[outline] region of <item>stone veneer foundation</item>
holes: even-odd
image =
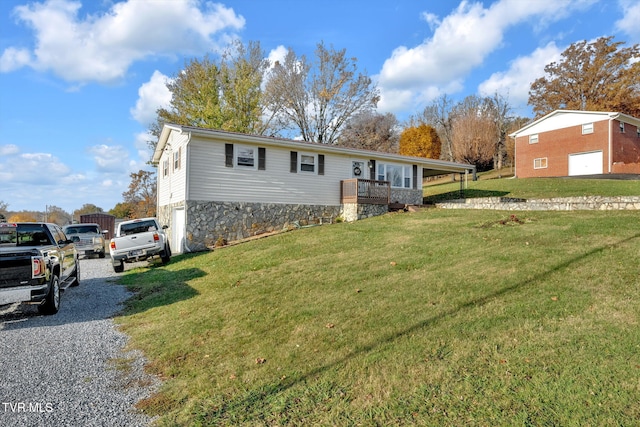
[[[188,201],[158,208],[158,218],[161,224],[172,224],[173,209],[184,208],[186,223],[184,249],[189,252],[202,251],[215,247],[216,242],[241,240],[249,237],[281,230],[344,221],[349,222],[385,214],[389,211],[388,205],[353,203],[333,206],[319,205],[234,202]],[[391,189],[391,201],[407,204],[422,204],[422,190]],[[170,226],[166,231],[171,241],[172,230]]]

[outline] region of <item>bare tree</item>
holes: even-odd
[[[382,114],[369,111],[365,111],[354,116],[347,122],[338,139],[337,145],[347,147],[365,149],[375,151],[391,153],[398,153],[398,148],[399,135],[398,128],[398,121],[395,115],[391,113]]]
[[[423,110],[422,114],[416,118],[413,118],[410,122],[410,126],[417,126],[422,123],[433,126],[438,133],[441,143],[441,157],[445,160],[451,161],[454,159],[453,148],[453,119],[452,112],[454,105],[452,100],[445,94],[434,101]]]
[[[491,109],[491,105],[486,100],[472,94],[456,105],[453,112],[453,124],[452,147],[454,160],[476,165],[479,171],[490,169],[496,152],[496,134],[494,118]]]
[[[508,133],[512,110],[507,98],[501,95],[496,92],[492,97],[485,98],[485,103],[487,107],[495,125],[495,151],[493,165],[494,169],[498,170],[499,176],[501,176],[501,171],[506,154],[506,146]]]
[[[315,62],[310,65],[305,56],[298,57],[291,48],[282,63],[276,63],[266,83],[265,94],[268,108],[277,114],[282,125],[299,131],[301,138],[306,141],[330,144],[336,143],[341,131],[349,119],[358,113],[374,109],[379,99],[378,91],[370,78],[364,74],[357,72],[356,58],[347,58],[346,49],[338,50],[325,47],[324,43],[318,43],[315,53]]]

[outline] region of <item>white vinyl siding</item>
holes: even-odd
[[[187,135],[181,135],[176,133],[172,133],[169,138],[170,148],[165,150],[160,160],[160,164],[163,165],[163,173],[159,173],[157,177],[158,183],[158,206],[160,206],[184,200],[186,192],[185,191],[187,167],[184,166],[187,164]],[[179,169],[174,169],[176,160],[178,160]],[[166,161],[167,175],[164,174],[164,167]],[[174,153],[179,153],[177,157]]]
[[[265,151],[267,162],[265,170],[256,170],[249,168],[225,167],[225,143],[193,139],[190,144],[190,185],[187,200],[243,202],[297,204],[313,204],[340,205],[340,180],[348,178],[351,170],[351,159],[345,156],[333,156],[325,155],[324,168],[324,175],[318,175],[318,154],[305,151],[298,151],[298,163],[302,155],[312,154],[315,160],[315,173],[308,172],[292,174],[290,170],[291,150],[283,147],[266,147]],[[256,145],[256,156],[258,150]]]

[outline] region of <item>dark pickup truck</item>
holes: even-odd
[[[67,237],[58,225],[46,223],[0,223],[0,306],[15,303],[37,304],[40,312],[44,314],[56,314],[60,306],[60,292],[70,286],[79,286],[79,257],[72,240]]]

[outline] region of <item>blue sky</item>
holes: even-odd
[[[44,210],[46,205],[54,205],[70,212],[89,202],[108,211],[119,202],[130,181],[129,173],[148,168],[147,130],[157,108],[166,105],[170,97],[165,84],[189,59],[221,51],[233,38],[259,42],[271,60],[283,58],[287,48],[311,58],[317,42],[345,49],[377,84],[382,96],[378,111],[395,113],[401,120],[419,112],[434,99],[445,93],[456,101],[472,94],[489,95],[497,92],[508,98],[516,113],[528,117],[527,92],[532,81],[543,74],[543,68],[573,42],[613,35],[617,41],[640,44],[640,3],[636,0],[499,0],[495,1],[413,0],[320,0],[232,0],[218,3],[196,0],[1,0],[0,5],[0,200],[9,204],[9,210]]]

